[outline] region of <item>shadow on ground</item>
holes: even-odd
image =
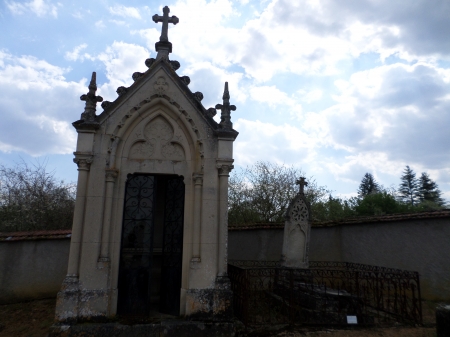
[[[248,334],[249,337],[298,337],[302,336],[317,337],[436,337],[435,318],[435,310],[437,303],[431,302],[423,302],[423,313],[424,327],[411,327],[399,326],[382,328],[378,327],[367,329],[356,329],[354,328],[350,330],[322,328],[285,328],[281,330],[274,330],[258,331]],[[0,337],[46,337],[50,327],[53,323],[56,299],[45,299],[28,302],[4,305],[0,305]]]

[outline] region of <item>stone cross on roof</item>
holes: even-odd
[[[230,105],[229,98],[230,100],[230,95],[228,89],[228,82],[225,82],[225,85],[223,97],[223,104],[218,104],[214,107],[221,110],[221,120],[220,124],[223,128],[228,129],[232,129],[231,114],[230,112],[236,110],[236,106],[234,105]]]
[[[308,184],[305,179],[304,177],[300,177],[300,179],[296,181],[296,184],[299,185],[300,189],[299,192],[300,194],[304,194],[304,187],[308,185]]]
[[[104,98],[95,95],[97,89],[96,80],[96,72],[93,72],[90,83],[88,87],[89,89],[89,93],[81,95],[79,99],[86,102],[84,111],[81,115],[81,120],[84,120],[86,122],[94,122],[96,115],[95,113],[96,109],[96,102],[102,102]]]
[[[162,22],[162,28],[161,32],[160,41],[155,44],[155,48],[158,53],[158,59],[162,56],[169,56],[167,54],[172,52],[172,45],[169,41],[168,36],[168,24],[171,23],[175,25],[180,21],[176,16],[169,17],[170,10],[168,6],[163,7],[163,16],[155,14],[152,18],[155,23]],[[160,56],[160,51],[162,52]]]

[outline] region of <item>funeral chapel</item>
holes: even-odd
[[[225,82],[222,102],[213,108],[206,108],[202,105],[203,93],[190,91],[190,78],[179,74],[180,62],[168,58],[173,49],[168,37],[169,25],[176,25],[180,20],[165,6],[162,15],[155,14],[152,18],[155,23],[162,23],[161,39],[154,45],[158,56],[144,60],[148,70],[144,73],[135,72],[132,76],[134,83],[129,87],[118,87],[116,100],[109,103],[96,94],[96,72],[92,74],[88,93],[80,97],[86,105],[80,119],[73,123],[78,135],[74,161],[78,167],[78,181],[67,275],[57,296],[56,320],[60,322],[72,322],[125,315],[150,316],[155,313],[192,318],[229,318],[231,314],[231,293],[227,270],[227,222],[228,178],[233,166],[233,143],[239,133],[233,129],[230,113],[237,108],[230,104],[229,84]],[[99,102],[104,111],[97,115],[96,107]],[[218,109],[220,114],[220,123],[213,120]]]

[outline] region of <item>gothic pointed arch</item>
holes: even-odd
[[[199,171],[203,166],[203,137],[201,131],[189,114],[179,104],[167,97],[154,97],[145,100],[130,110],[115,127],[110,138],[108,147],[109,157],[108,163],[110,167],[119,167],[121,159],[140,160],[151,159],[181,161],[193,161],[194,167],[191,169]]]

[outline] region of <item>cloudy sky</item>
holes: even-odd
[[[0,164],[10,165],[21,160],[47,162],[47,166],[58,178],[76,182],[77,172],[72,160],[77,136],[71,123],[79,118],[85,104],[78,98],[86,91],[91,72],[97,71],[98,94],[111,101],[117,97],[116,87],[131,85],[133,72],[146,70],[145,58],[155,57],[154,44],[159,38],[161,26],[151,20],[153,14],[162,14],[162,7],[167,4],[181,22],[169,28],[169,38],[173,45],[172,59],[182,63],[177,73],[191,77],[190,90],[203,92],[206,109],[221,102],[224,80],[229,82],[231,101],[238,108],[232,115],[235,129],[240,132],[235,144],[235,167],[243,167],[262,160],[297,166],[341,197],[354,195],[364,174],[370,171],[384,187],[397,186],[404,167],[408,165],[417,173],[425,171],[438,183],[446,198],[450,200],[450,36],[450,0],[308,0],[226,1],[185,0],[164,2],[144,0],[112,1],[2,0],[0,7]]]

